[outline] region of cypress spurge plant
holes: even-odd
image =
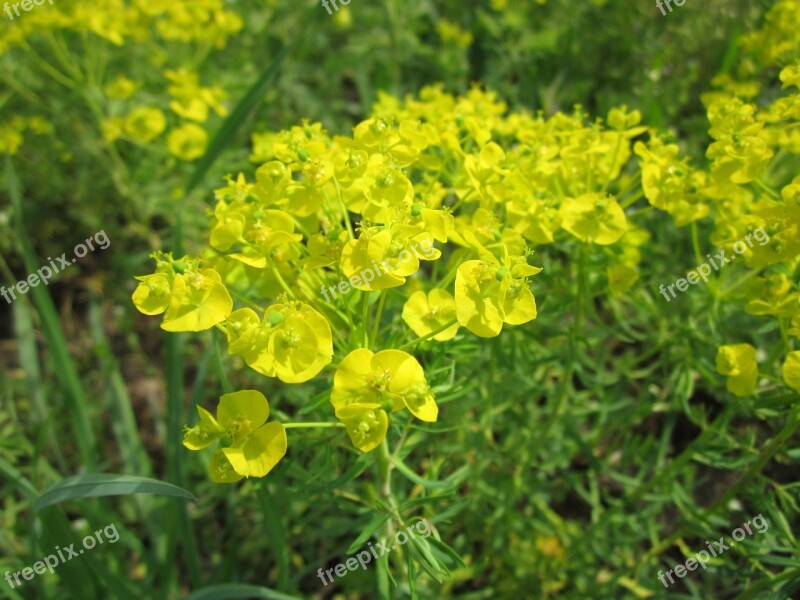
[[[267,475],[284,457],[292,437],[312,428],[340,428],[359,452],[373,454],[376,467],[376,511],[387,518],[385,532],[406,526],[413,517],[393,496],[392,471],[398,464],[411,423],[436,423],[442,411],[436,399],[439,372],[426,367],[431,344],[441,344],[464,357],[474,339],[498,337],[505,327],[523,326],[537,317],[535,252],[552,246],[581,249],[576,260],[583,281],[587,264],[601,267],[609,295],[624,295],[639,280],[640,247],[648,241],[648,212],[653,208],[669,213],[677,227],[690,226],[696,237],[697,222],[714,220],[713,242],[730,250],[744,235],[764,227],[771,244],[744,248],[744,268],[729,270],[731,277],[763,283],[798,266],[796,179],[777,193],[764,181],[776,150],[790,155],[795,147],[776,131],[797,125],[796,103],[780,98],[767,112],[722,93],[709,104],[712,138],[709,169],[694,168],[671,141],[640,125],[640,114],[623,107],[611,111],[606,120],[589,121],[579,108],[547,118],[522,112],[509,114],[493,94],[476,89],[457,99],[432,86],[404,102],[386,95],[350,136],[331,136],[317,123],[305,122],[284,132],[255,134],[253,158],[260,163],[253,181],[241,174],[216,192],[208,245],[192,257],[155,253],[156,271],[142,277],[132,299],[144,314],[163,315],[162,328],[171,332],[219,329],[228,339],[228,350],[260,375],[294,385],[325,376],[330,383],[330,419],[320,423],[268,421],[268,400],[253,389],[222,396],[216,415],[199,406],[200,422],[187,430],[184,445],[195,451],[220,443],[211,461],[211,479],[224,483]],[[738,394],[754,393],[754,352],[736,339],[719,349],[719,372],[732,378],[729,390]],[[789,354],[788,336],[797,336],[800,305],[775,298],[756,312],[780,318]],[[412,551],[414,558],[434,576],[448,572],[441,560]],[[791,353],[783,372],[790,387],[797,384],[797,358]],[[793,285],[770,287],[777,295],[797,295]],[[742,288],[751,303],[757,301],[760,288]],[[784,80],[796,85],[796,66],[783,73]],[[413,588],[414,568],[407,562],[408,585]],[[633,210],[644,197],[651,207]]]

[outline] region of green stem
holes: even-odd
[[[341,423],[319,422],[299,422],[297,423],[284,423],[283,425],[285,429],[302,428],[343,428],[346,426]]]
[[[577,356],[578,339],[582,326],[584,307],[584,296],[586,292],[585,278],[586,272],[586,256],[587,244],[581,244],[579,248],[577,283],[575,306],[575,318],[569,339],[568,348],[567,366],[559,395],[554,406],[550,408],[550,414],[545,424],[541,430],[534,446],[531,456],[536,458],[541,450],[554,424],[563,411],[564,407],[573,388],[572,380],[574,375]]]
[[[338,200],[340,205],[341,206],[345,224],[351,239],[356,239],[351,221],[349,216],[349,212],[343,200],[340,186],[338,181],[334,176],[333,180],[336,188]]]
[[[637,202],[641,198],[645,195],[643,189],[641,189],[630,198],[624,200],[621,204],[621,209],[625,210]]]
[[[364,336],[364,347],[370,349],[369,329],[368,325],[369,319],[369,295],[367,292],[363,297],[362,320],[362,324]]]
[[[370,346],[373,348],[377,340],[382,315],[387,295],[386,289],[380,292],[380,297],[378,307],[376,313],[375,320],[371,337]]]
[[[698,230],[696,221],[691,222],[691,231],[693,248],[695,253],[696,264],[699,265],[704,262],[700,251]]]
[[[755,179],[754,182],[758,187],[774,200],[780,200],[780,196],[770,188],[766,185],[759,179]]]
[[[456,318],[441,327],[425,335],[403,345],[397,350],[404,350],[429,339],[439,334],[448,329],[459,322]]]

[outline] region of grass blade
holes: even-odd
[[[96,466],[96,443],[85,401],[86,395],[83,389],[78,371],[68,349],[66,339],[55,306],[46,286],[31,287],[30,293],[40,318],[45,341],[51,357],[53,369],[64,392],[66,409],[72,420],[82,462],[88,470]],[[21,197],[17,179],[10,156],[6,156],[6,167],[9,195],[16,214],[18,235],[22,257],[26,268],[31,273],[37,272],[38,266],[24,226]]]
[[[135,494],[151,494],[197,500],[191,493],[177,486],[157,480],[134,476],[105,474],[86,474],[68,478],[60,482],[41,494],[35,505],[37,511],[49,506],[72,500],[97,497],[113,496]]]
[[[197,186],[232,140],[239,128],[250,115],[258,103],[262,99],[272,82],[289,52],[298,42],[301,36],[297,36],[294,41],[284,46],[278,53],[272,62],[253,85],[224,122],[210,143],[208,148],[199,161],[185,189],[185,196],[189,195]]]
[[[100,309],[96,299],[91,298],[89,309],[90,326],[94,344],[94,351],[107,379],[107,394],[113,431],[118,441],[122,459],[127,471],[145,477],[151,476],[152,472],[148,457],[141,440],[130,397],[120,370],[118,361],[113,354],[104,331]]]

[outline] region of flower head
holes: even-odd
[[[269,412],[269,404],[265,396],[256,390],[244,390],[221,396],[216,417],[201,407],[197,407],[201,419],[197,425],[186,429],[183,444],[189,450],[201,450],[219,441],[221,447],[212,457],[209,469],[212,480],[219,483],[232,483],[244,477],[265,477],[286,454],[287,440],[284,426],[277,422],[267,423]]]

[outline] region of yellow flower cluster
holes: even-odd
[[[743,36],[741,43],[745,56],[738,64],[734,77],[722,76],[714,80],[717,90],[703,95],[712,127],[709,132],[713,140],[706,155],[712,160],[710,185],[699,191],[715,206],[715,231],[711,240],[720,247],[731,248],[739,236],[763,227],[770,239],[769,244],[749,250],[746,255],[746,264],[759,272],[744,288],[745,309],[749,314],[771,316],[777,319],[785,338],[800,337],[800,297],[796,274],[800,264],[800,174],[777,192],[768,187],[775,173],[797,172],[797,156],[800,152],[800,95],[796,91],[800,84],[800,0],[778,0],[765,16],[765,23],[761,30]],[[718,348],[717,371],[728,378],[728,389],[738,397],[754,393],[758,383],[757,350],[748,344],[732,344]],[[761,72],[778,67],[784,89],[796,88],[789,95],[775,99],[765,106],[757,106],[753,100],[761,93]],[[789,351],[781,372],[787,386],[800,393],[800,351]]]
[[[650,236],[625,210],[643,196],[655,208],[671,215],[678,228],[708,218],[715,222],[713,242],[725,248],[762,226],[769,234],[769,244],[746,250],[745,263],[754,271],[746,310],[780,317],[789,335],[800,335],[800,294],[789,278],[800,260],[800,177],[775,194],[763,181],[777,157],[799,151],[792,132],[798,121],[798,94],[783,97],[763,109],[726,94],[718,94],[708,108],[711,138],[708,169],[692,167],[675,144],[640,125],[640,114],[623,107],[611,111],[606,120],[589,121],[580,109],[551,116],[511,112],[491,93],[476,88],[460,98],[435,86],[423,89],[418,98],[399,99],[383,94],[370,118],[355,127],[351,136],[332,136],[318,123],[305,122],[286,131],[254,134],[252,158],[259,165],[251,182],[242,174],[217,191],[208,248],[199,256],[180,258],[156,254],[156,272],[141,278],[133,300],[145,314],[165,314],[162,326],[167,331],[200,331],[216,326],[227,334],[229,350],[261,374],[294,384],[314,379],[341,352],[329,400],[355,447],[366,453],[382,443],[394,413],[405,409],[425,423],[438,419],[438,406],[420,361],[392,343],[399,320],[391,320],[386,337],[380,337],[384,304],[402,300],[401,320],[420,339],[447,342],[463,328],[485,339],[499,335],[504,327],[525,324],[538,316],[530,279],[542,270],[529,262],[535,247],[559,244],[578,245],[594,253],[593,260],[604,265],[610,293],[623,294],[637,281],[641,246]],[[743,344],[719,348],[718,366],[734,394],[750,394],[757,383],[756,350]],[[341,295],[334,303],[318,292],[346,279],[362,294]],[[785,364],[786,382],[796,388],[798,360],[795,352]],[[797,64],[783,70],[782,81],[797,86]],[[385,267],[371,282],[357,276],[379,263]],[[232,461],[225,473],[249,475]],[[234,311],[232,297],[248,305]],[[264,299],[275,303],[260,309]],[[432,251],[418,255],[419,246]]]
[[[229,36],[241,30],[243,23],[241,17],[226,9],[224,0],[93,0],[84,2],[56,2],[41,10],[33,11],[15,23],[15,27],[7,28],[0,36],[0,54],[4,53],[8,47],[25,45],[30,35],[59,31],[90,32],[116,45],[123,45],[128,38],[138,42],[153,38],[154,31],[161,40],[182,42],[197,41],[223,48]]]
[[[190,161],[202,156],[208,146],[208,133],[199,125],[207,121],[211,111],[220,116],[227,116],[227,110],[222,102],[226,96],[219,87],[204,87],[200,85],[197,73],[185,69],[165,71],[164,75],[168,82],[167,89],[170,98],[169,109],[185,122],[169,131],[166,145],[171,154],[182,160]],[[100,124],[105,142],[112,143],[120,139],[139,144],[147,144],[162,134],[167,127],[167,115],[159,108],[147,105],[140,105],[131,109],[127,115],[105,117]],[[139,85],[125,77],[121,77],[106,86],[105,95],[113,101],[108,104],[110,112],[118,113],[127,109],[127,104],[135,101],[126,102],[135,92]]]
[[[0,56],[16,52],[12,58],[15,65],[25,63],[34,70],[53,79],[57,84],[76,91],[75,97],[90,109],[103,140],[110,145],[121,140],[145,147],[168,130],[163,144],[172,155],[183,161],[192,161],[204,153],[208,144],[208,132],[201,125],[207,121],[211,112],[223,117],[228,113],[223,104],[226,94],[218,87],[200,86],[198,74],[190,68],[168,69],[165,63],[181,44],[204,52],[212,47],[223,48],[230,37],[242,29],[244,22],[237,14],[228,10],[223,0],[177,0],[168,2],[144,0],[92,0],[78,3],[58,2],[26,15],[0,34]],[[15,155],[22,143],[24,130],[29,129],[35,133],[50,133],[54,127],[48,123],[48,131],[36,126],[36,121],[57,120],[54,114],[39,114],[31,118],[19,117],[0,127],[0,153]],[[109,53],[109,45],[124,46],[131,62],[139,60],[163,69],[163,81],[134,81],[133,69],[125,68],[125,75],[114,76],[105,61]],[[81,35],[81,49],[71,48],[76,31]],[[167,109],[176,116],[168,119]]]

